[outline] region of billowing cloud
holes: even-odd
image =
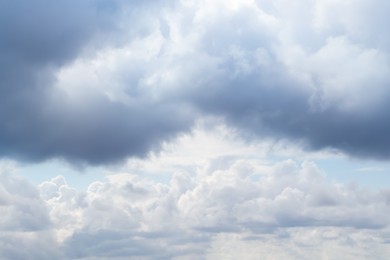
[[[114,161],[130,155],[143,156],[150,150],[157,147],[161,141],[180,131],[187,129],[192,117],[183,109],[178,109],[174,102],[168,104],[141,97],[133,104],[125,104],[114,102],[99,92],[91,92],[81,100],[74,101],[64,89],[55,87],[57,79],[57,71],[63,66],[76,59],[81,53],[92,54],[98,49],[111,44],[120,44],[123,31],[121,27],[134,26],[127,33],[131,35],[131,30],[137,35],[148,28],[137,26],[137,12],[143,12],[138,4],[120,9],[120,1],[107,2],[103,1],[65,2],[40,1],[36,3],[12,2],[3,1],[1,5],[0,47],[1,63],[0,68],[1,104],[0,153],[4,156],[8,156],[24,160],[42,160],[54,157],[62,157],[74,162],[100,163]],[[123,15],[131,20],[121,26]]]
[[[196,174],[183,172],[174,174],[168,183],[160,183],[130,174],[119,174],[110,176],[106,182],[93,182],[85,193],[69,192],[70,188],[63,182],[58,186],[58,178],[46,183],[57,183],[59,192],[50,197],[42,190],[47,199],[50,214],[54,214],[66,255],[75,258],[95,256],[104,257],[125,257],[129,256],[151,258],[197,257],[215,259],[218,255],[237,254],[243,250],[226,251],[221,241],[228,243],[230,238],[235,239],[250,249],[247,256],[250,257],[250,250],[256,250],[256,245],[263,246],[262,256],[276,257],[269,248],[280,248],[286,259],[318,257],[325,255],[336,257],[339,253],[344,252],[352,259],[354,255],[352,248],[360,253],[370,246],[364,243],[370,243],[377,250],[369,250],[359,256],[382,257],[389,249],[386,240],[389,224],[385,212],[390,211],[388,191],[373,193],[355,186],[327,182],[324,174],[313,162],[305,162],[300,165],[290,159],[267,167],[253,162],[236,160],[223,169],[209,170],[208,164]],[[63,221],[75,223],[67,226],[67,234],[60,231]],[[318,251],[322,246],[323,241],[330,250]],[[336,246],[340,251],[336,253],[330,249]],[[305,247],[313,247],[308,251]],[[253,254],[251,259],[257,258]]]
[[[106,180],[91,183],[85,191],[78,191],[69,186],[64,177],[59,176],[42,183],[37,187],[6,173],[2,174],[1,190],[18,195],[13,197],[13,208],[1,205],[2,213],[15,221],[13,225],[7,224],[1,236],[0,242],[2,258],[24,258],[19,242],[23,241],[24,248],[35,248],[28,253],[31,259],[50,258],[93,259],[97,258],[124,259],[130,257],[137,259],[217,259],[230,257],[251,259],[266,258],[303,259],[321,258],[370,259],[381,259],[389,253],[390,248],[388,243],[389,229],[390,194],[388,190],[373,192],[355,185],[328,182],[325,174],[314,162],[306,161],[301,164],[290,159],[270,164],[262,161],[235,158],[216,167],[215,159],[194,170],[185,171],[180,167],[167,179],[161,182],[139,175],[128,173],[119,173],[108,176]],[[39,225],[26,221],[17,221],[27,217],[17,212],[27,212],[25,208],[31,208],[31,214]]]
[[[229,123],[260,137],[269,136],[304,141],[309,149],[335,148],[356,156],[364,156],[386,159],[389,155],[386,133],[389,127],[386,112],[387,108],[389,73],[388,50],[382,43],[388,41],[388,35],[379,33],[377,20],[372,20],[364,14],[365,10],[379,10],[375,15],[381,16],[382,1],[374,1],[369,4],[363,1],[349,4],[347,8],[338,3],[322,1],[302,1],[300,8],[276,2],[267,6],[264,2],[244,1],[235,1],[223,3],[216,1],[215,5],[204,6],[200,3],[194,6],[196,17],[184,25],[177,23],[187,35],[185,28],[195,28],[190,35],[198,40],[193,43],[198,52],[207,58],[207,68],[196,67],[204,77],[197,77],[189,82],[197,82],[196,87],[187,89],[188,98],[206,113],[213,113],[224,117]],[[334,12],[328,11],[338,9],[336,20]],[[358,29],[355,24],[366,25]],[[374,33],[377,41],[371,41]],[[214,64],[214,69],[210,69],[210,64]]]
[[[36,3],[1,2],[0,82],[1,86],[0,141],[2,155],[19,159],[36,161],[59,157],[75,162],[98,164],[116,161],[132,156],[142,156],[160,147],[163,142],[190,129],[198,118],[213,115],[221,118],[247,136],[258,137],[284,138],[301,142],[307,148],[317,150],[328,148],[337,149],[355,156],[387,159],[390,153],[387,135],[390,126],[387,122],[389,69],[389,38],[383,26],[387,19],[386,8],[388,4],[381,0],[340,3],[333,1],[301,1],[293,4],[282,1],[211,1],[183,2],[115,1],[53,2],[41,0]]]

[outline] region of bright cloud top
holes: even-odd
[[[51,158],[64,158],[75,163],[100,164],[119,161],[132,156],[141,157],[160,148],[163,143],[191,129],[197,120],[206,116],[217,116],[250,138],[283,138],[301,142],[307,149],[318,150],[326,148],[338,149],[352,156],[389,159],[388,122],[389,38],[386,28],[388,2],[379,0],[369,1],[237,1],[119,1],[55,1],[40,0],[33,3],[22,1],[0,3],[0,65],[1,105],[0,151],[2,155],[20,160],[39,161]]]

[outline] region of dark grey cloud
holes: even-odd
[[[227,123],[244,131],[253,138],[260,137],[282,138],[291,139],[303,143],[306,148],[314,150],[329,149],[337,149],[353,156],[373,158],[385,160],[390,159],[390,139],[386,136],[390,130],[389,117],[387,112],[389,108],[387,104],[375,104],[376,108],[368,108],[369,111],[347,111],[335,106],[330,106],[324,109],[314,109],[309,95],[299,88],[299,82],[286,76],[283,72],[279,72],[275,79],[271,79],[261,72],[226,82],[222,79],[217,83],[222,85],[213,89],[212,95],[194,93],[190,94],[192,100],[206,113],[212,113],[226,119]],[[386,92],[383,103],[388,99]]]
[[[387,89],[390,68],[387,44],[389,38],[380,25],[386,18],[382,11],[373,19],[365,14],[364,9],[374,13],[382,7],[382,1],[372,1],[371,5],[360,1],[342,8],[339,3],[302,2],[299,10],[291,6],[283,7],[278,3],[196,3],[136,1],[66,1],[56,2],[41,0],[34,3],[4,1],[0,2],[0,149],[0,155],[30,161],[38,161],[58,157],[77,163],[101,164],[117,161],[130,156],[144,156],[178,134],[189,130],[198,116],[218,115],[247,135],[256,138],[270,137],[276,139],[284,138],[302,142],[307,148],[317,150],[327,148],[338,149],[353,156],[388,159],[390,155],[388,132],[390,127],[387,114],[389,93]],[[91,81],[82,69],[71,75],[69,83],[58,75],[66,69],[77,67],[77,63],[89,68],[97,80]],[[114,59],[108,50],[116,51]],[[72,80],[80,83],[72,87]],[[120,98],[129,99],[123,103]]]
[[[49,107],[42,111],[33,110],[25,111],[21,115],[15,114],[6,122],[8,126],[2,129],[3,143],[3,153],[27,160],[42,160],[53,157],[64,157],[74,162],[79,162],[100,163],[114,161],[130,155],[141,156],[145,155],[152,149],[157,147],[161,141],[169,138],[172,134],[187,129],[189,119],[175,111],[175,107],[167,105],[152,104],[141,107],[128,107],[124,105],[114,104],[103,98],[83,108],[65,107],[65,111],[60,109],[48,111],[54,107]]]
[[[66,93],[52,87],[56,83],[55,71],[75,59],[88,45],[89,49],[111,43],[120,42],[121,34],[120,22],[122,13],[120,1],[49,1],[41,0],[33,3],[22,1],[0,1],[0,8],[0,88],[1,92],[0,101],[0,155],[26,160],[43,160],[53,157],[62,157],[74,162],[102,163],[119,160],[129,155],[142,156],[174,134],[188,128],[189,118],[181,111],[177,111],[175,104],[161,104],[157,102],[146,101],[134,106],[128,106],[112,102],[100,94],[93,94],[83,101],[83,106],[78,106],[71,102]],[[136,18],[142,7],[137,1],[128,6],[127,19]],[[134,21],[135,30],[144,30],[137,27]],[[112,36],[113,40],[107,39]]]
[[[388,74],[390,70],[388,49],[382,44],[390,39],[381,30],[380,21],[387,18],[380,10],[386,3],[375,1],[369,4],[363,1],[351,6],[352,11],[338,11],[336,21],[328,12],[340,6],[317,1],[314,5],[317,10],[303,17],[296,16],[299,12],[289,14],[293,8],[284,9],[276,3],[271,14],[279,23],[280,27],[261,21],[261,7],[257,12],[245,7],[228,16],[219,15],[209,19],[214,22],[200,34],[201,44],[198,52],[219,60],[213,71],[203,71],[206,79],[194,88],[188,87],[180,97],[195,103],[204,113],[211,113],[226,119],[227,123],[245,132],[255,138],[271,137],[277,139],[284,138],[293,140],[304,144],[306,148],[314,150],[336,149],[356,157],[382,159],[386,160],[390,158],[390,140],[387,135],[390,129],[388,110],[388,102],[390,95],[387,86],[390,81]],[[370,19],[364,12],[366,7],[372,12],[378,11],[376,19]],[[315,27],[315,19],[322,20]],[[274,28],[278,33],[270,31]]]

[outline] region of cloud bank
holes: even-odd
[[[283,1],[207,1],[188,2],[112,1],[54,2],[41,0],[35,3],[23,1],[1,3],[0,78],[1,91],[0,138],[2,156],[32,161],[39,161],[55,157],[65,158],[69,161],[100,164],[118,161],[130,156],[141,157],[160,148],[161,144],[181,133],[189,131],[197,119],[210,115],[219,117],[251,138],[282,138],[300,142],[308,149],[318,150],[330,148],[340,150],[352,156],[389,159],[388,123],[389,37],[385,30],[387,2],[381,0],[340,3],[322,0],[287,3]]]
[[[28,251],[28,259],[94,259],[98,258],[121,259],[205,259],[237,258],[254,259],[262,258],[307,259],[341,258],[346,259],[384,259],[389,253],[389,229],[390,191],[371,192],[357,186],[330,182],[326,180],[326,175],[313,162],[307,161],[300,164],[292,160],[281,161],[273,164],[238,158],[216,168],[213,160],[196,171],[177,171],[165,182],[160,182],[138,175],[124,173],[108,176],[106,181],[94,182],[84,191],[78,191],[69,186],[64,177],[59,176],[35,186],[4,169],[1,174],[1,186],[2,200],[0,208],[2,212],[0,256],[6,259],[25,258]],[[20,250],[21,242],[25,250]]]

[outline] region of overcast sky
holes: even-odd
[[[0,258],[11,259],[208,259],[386,259],[390,254],[390,137],[390,101],[390,37],[387,26],[390,3],[383,0],[208,0],[162,1],[84,0],[50,1],[0,0],[0,216]]]

